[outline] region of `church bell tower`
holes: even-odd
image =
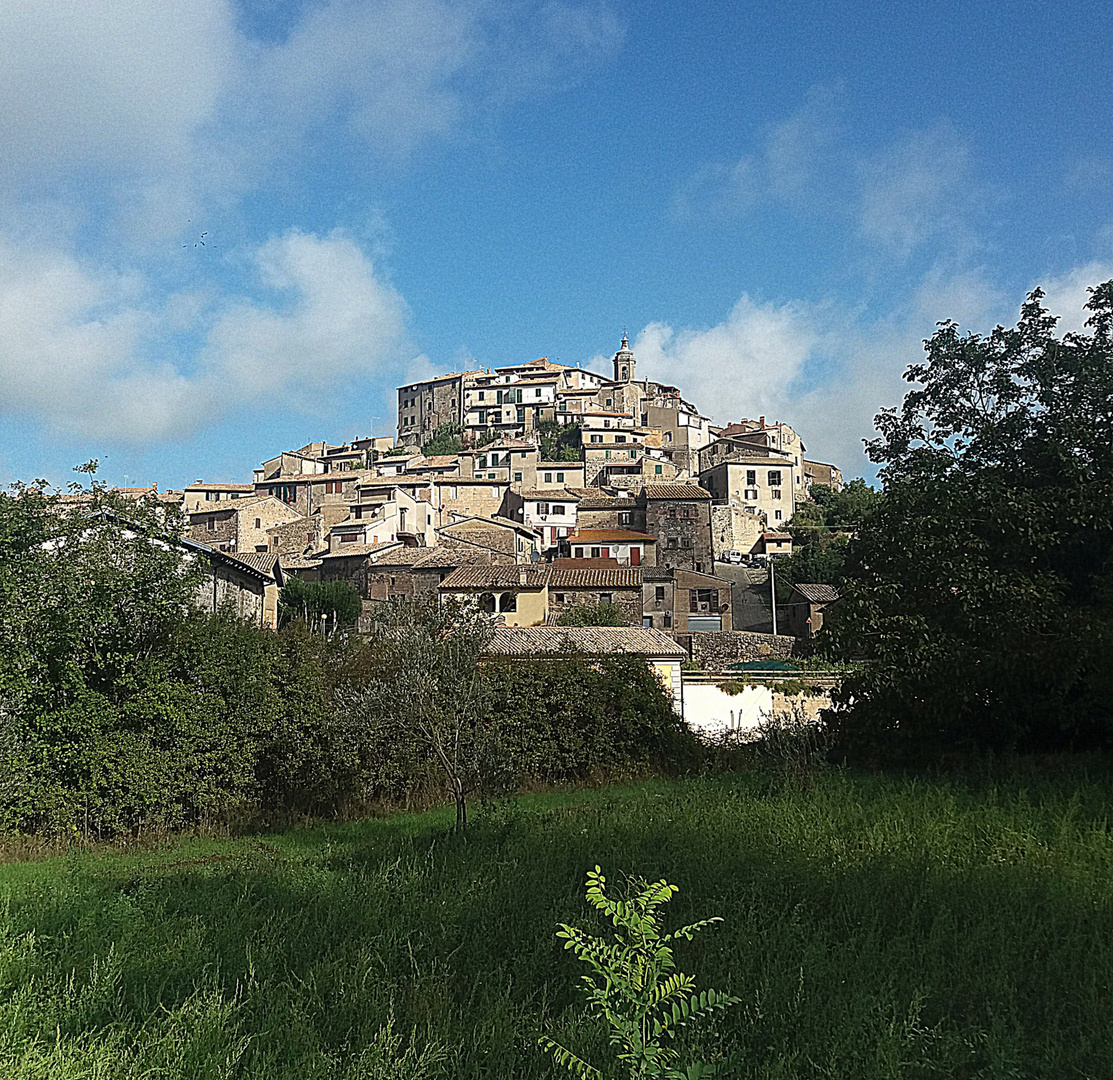
[[[627,334],[623,333],[620,350],[615,354],[613,362],[614,368],[614,381],[620,383],[630,383],[636,379],[636,360],[634,354],[629,347]]]

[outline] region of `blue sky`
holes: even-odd
[[[601,367],[628,328],[642,374],[674,383],[718,422],[762,414],[795,424],[812,455],[856,474],[869,468],[860,451],[874,414],[904,393],[900,376],[940,318],[981,330],[1013,319],[1025,291],[1042,284],[1064,328],[1080,327],[1086,288],[1113,275],[1113,8],[1083,3],[781,4],[356,0],[178,0],[173,4],[115,0],[5,0],[0,18],[0,482],[41,476],[64,483],[73,464],[98,456],[108,482],[179,487],[195,479],[247,480],[258,461],[306,441],[394,431],[394,386],[423,373],[550,358]]]

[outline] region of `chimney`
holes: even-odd
[[[524,565],[519,566],[519,584],[523,586],[527,585],[528,568]]]
[[[766,420],[765,415],[761,415],[759,419],[760,428],[764,429]]]
[[[156,482],[152,482],[151,486],[153,491],[156,493],[158,492],[158,487],[157,480]]]

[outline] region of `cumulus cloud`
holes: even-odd
[[[1091,313],[1083,309],[1089,300],[1089,288],[1113,279],[1113,260],[1093,260],[1071,269],[1061,276],[1048,277],[1032,285],[1041,287],[1046,295],[1042,303],[1053,314],[1059,316],[1057,331],[1061,335],[1068,332],[1085,333],[1089,332],[1085,324]]]
[[[972,329],[984,330],[1015,317],[1017,305],[980,270],[953,271],[938,265],[927,272],[906,303],[878,318],[865,307],[855,309],[832,301],[760,301],[744,294],[721,322],[708,328],[676,328],[664,322],[649,323],[636,337],[633,344],[641,375],[681,387],[685,397],[718,423],[762,415],[792,424],[802,435],[811,457],[836,463],[850,475],[872,475],[872,467],[863,454],[863,439],[874,436],[873,419],[882,407],[898,405],[909,388],[901,376],[908,366],[923,358],[923,341],[934,333],[936,320],[951,318]],[[591,365],[608,370],[597,357]]]
[[[929,130],[915,133],[898,142],[862,167],[859,227],[861,236],[884,247],[900,258],[905,258],[929,238],[961,227],[969,155],[967,148],[949,125],[941,124]]]
[[[171,347],[183,319],[197,313],[197,297],[183,296],[157,306],[135,280],[81,265],[66,253],[35,251],[0,244],[0,409],[45,421],[58,431],[140,443],[184,435],[221,417],[233,408],[289,399],[376,374],[406,355],[406,307],[399,293],[377,276],[371,262],[351,239],[337,232],[324,237],[294,231],[261,245],[250,257],[270,301],[243,299],[221,303],[206,321],[197,365]]]
[[[318,128],[341,119],[358,140],[388,156],[405,156],[427,138],[445,133],[472,111],[538,91],[562,73],[610,54],[624,31],[609,7],[557,2],[538,8],[513,0],[380,0],[332,0],[306,5],[282,41],[264,43],[245,36],[231,0],[85,0],[81,3],[8,0],[0,9],[0,144],[0,203],[40,197],[43,189],[65,191],[73,201],[112,200],[128,209],[123,221],[136,236],[173,235],[207,200],[237,198],[261,180],[269,163],[290,160],[293,151]],[[519,73],[510,92],[508,70]]]
[[[841,127],[842,87],[812,87],[801,105],[785,119],[768,127],[761,136],[759,148],[732,161],[710,161],[699,166],[678,188],[673,203],[674,212],[679,218],[700,217],[722,218],[745,215],[764,202],[777,201],[798,206],[824,200],[816,182],[817,174],[833,166],[830,160]]]

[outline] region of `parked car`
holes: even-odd
[[[747,557],[740,551],[731,549],[727,549],[722,552],[720,556],[720,561],[732,564],[741,565],[745,563]]]

